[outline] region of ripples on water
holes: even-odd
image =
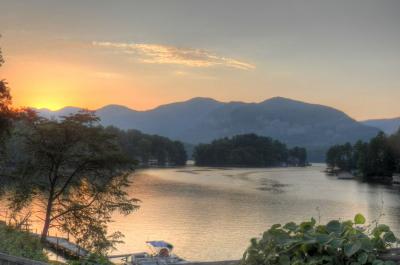
[[[190,260],[219,260],[240,258],[249,243],[250,238],[258,236],[274,223],[282,223],[290,221],[300,221],[321,215],[321,222],[335,218],[351,218],[357,213],[363,213],[371,220],[375,219],[383,212],[382,222],[391,226],[396,233],[400,235],[400,190],[396,187],[362,183],[352,180],[341,180],[325,175],[323,164],[306,168],[246,169],[188,167],[177,169],[155,169],[139,170],[132,176],[134,184],[130,191],[131,195],[143,201],[139,211],[127,217],[115,216],[115,222],[110,225],[110,230],[119,230],[125,234],[125,244],[119,246],[117,253],[146,250],[143,243],[147,240],[162,239],[173,243],[177,254]]]
[[[189,167],[174,169],[153,169],[139,170],[132,175],[133,185],[128,191],[131,195],[142,200],[141,209],[129,216],[116,215],[109,227],[111,231],[120,231],[125,234],[125,244],[119,245],[116,253],[129,253],[146,250],[145,241],[162,239],[173,243],[177,254],[189,260],[214,260],[239,259],[249,244],[250,238],[258,236],[273,224],[291,221],[299,222],[320,215],[322,222],[336,218],[351,219],[357,213],[363,213],[370,220],[376,219],[383,211],[381,222],[390,225],[396,234],[400,236],[400,191],[398,187],[363,183],[352,180],[340,180],[324,174],[325,165],[318,165],[305,168],[246,169]]]

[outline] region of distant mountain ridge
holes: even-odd
[[[157,134],[192,144],[206,143],[218,138],[240,134],[251,133],[272,137],[285,143],[290,146],[302,146],[308,149],[312,161],[323,161],[326,149],[333,144],[369,139],[377,134],[379,130],[356,121],[341,111],[326,106],[308,103],[280,97],[275,97],[259,103],[226,102],[220,102],[210,98],[194,98],[187,101],[168,104],[146,111],[136,111],[123,106],[115,105],[109,105],[95,111],[101,119],[102,124],[106,126],[111,125],[124,129],[137,129],[145,133]],[[57,117],[78,111],[79,108],[68,107],[54,112],[47,110],[37,110],[40,114],[46,117]]]
[[[387,134],[392,134],[396,132],[400,129],[400,117],[396,118],[388,119],[374,119],[363,121],[361,122],[365,125],[375,127],[381,130]]]

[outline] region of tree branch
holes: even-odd
[[[71,182],[74,177],[88,162],[89,161],[84,161],[83,163],[76,167],[76,168],[68,178],[65,182],[61,189],[55,194],[54,198],[58,198],[66,189]]]
[[[97,196],[101,193],[99,192],[94,195],[92,199],[88,204],[77,207],[73,207],[66,210],[56,215],[51,218],[51,221],[53,221],[68,213],[85,209],[91,206],[97,199]]]

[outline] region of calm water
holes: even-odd
[[[358,212],[365,214],[369,220],[375,219],[383,212],[381,222],[389,224],[398,235],[400,235],[400,188],[362,183],[352,180],[339,180],[334,177],[327,176],[322,172],[324,165],[318,165],[306,168],[246,169],[185,167],[178,169],[153,169],[141,170],[132,175],[134,185],[130,191],[131,195],[143,201],[139,211],[127,217],[115,216],[115,222],[110,225],[111,230],[119,230],[125,234],[125,244],[119,246],[117,253],[124,253],[145,250],[144,241],[162,239],[175,244],[175,253],[189,260],[210,260],[239,259],[246,248],[250,238],[258,236],[274,223],[286,222],[290,220],[300,221],[321,215],[321,221],[333,218],[351,218]]]
[[[129,253],[146,250],[145,241],[162,239],[173,243],[177,254],[189,260],[219,260],[240,258],[252,237],[256,237],[275,223],[283,223],[293,220],[298,222],[314,216],[317,220],[320,214],[322,222],[334,218],[351,218],[357,213],[363,213],[370,220],[376,219],[383,212],[382,222],[390,225],[400,237],[400,188],[395,186],[373,185],[350,180],[339,180],[323,173],[324,164],[305,168],[245,169],[188,167],[177,169],[152,169],[140,170],[132,175],[133,185],[128,192],[133,196],[142,200],[141,209],[129,216],[116,216],[109,227],[111,231],[119,230],[125,234],[125,244],[119,245],[116,253]]]

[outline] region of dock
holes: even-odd
[[[77,244],[70,241],[67,238],[55,236],[50,236],[50,235],[46,237],[46,243],[48,248],[52,250],[57,254],[64,257],[71,258],[81,258],[86,256],[90,254],[90,252],[85,249],[81,247]],[[40,234],[34,233],[32,234],[40,238]]]
[[[82,248],[78,245],[69,241],[65,238],[52,236],[47,236],[46,241],[50,248],[57,252],[62,254],[65,256],[67,256],[79,258],[87,256],[90,252]]]

